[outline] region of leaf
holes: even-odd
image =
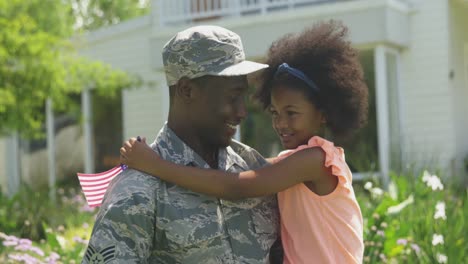
[[[48,244],[52,249],[57,248],[61,248],[61,246],[57,238],[56,234],[48,230],[52,230],[46,225],[48,224],[43,223],[43,227],[45,231],[46,229],[46,239]]]
[[[407,199],[400,203],[396,205],[392,206],[388,208],[387,209],[387,214],[391,215],[393,214],[397,214],[399,213],[405,208],[411,204],[414,203],[414,196],[412,195],[410,195]]]

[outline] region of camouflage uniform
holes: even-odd
[[[234,201],[228,201],[193,192],[138,171],[128,169],[114,179],[106,195],[95,224],[89,246],[82,263],[208,263],[268,263],[268,255],[271,247],[278,235],[278,213],[276,197],[272,196]],[[165,125],[151,147],[164,159],[182,165],[209,168],[208,164],[196,153],[175,135],[176,134]],[[218,159],[219,169],[231,172],[237,172],[262,167],[267,163],[256,151],[240,143],[233,141],[231,146],[219,150]]]

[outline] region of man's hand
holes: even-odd
[[[120,162],[130,167],[131,168],[146,172],[150,171],[149,165],[160,157],[146,144],[146,138],[143,137],[141,142],[138,141],[137,138],[131,138],[123,143],[123,145],[120,149]]]

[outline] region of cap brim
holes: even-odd
[[[249,61],[244,61],[226,68],[219,72],[213,75],[222,76],[238,76],[245,75],[270,67],[266,64],[265,64]]]

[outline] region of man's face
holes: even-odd
[[[200,82],[196,82],[199,89],[199,99],[194,103],[192,117],[193,124],[197,132],[203,141],[215,147],[224,147],[228,146],[236,131],[236,126],[246,117],[247,113],[245,105],[245,96],[248,89],[248,85],[246,76],[223,77],[213,76],[207,76]]]

